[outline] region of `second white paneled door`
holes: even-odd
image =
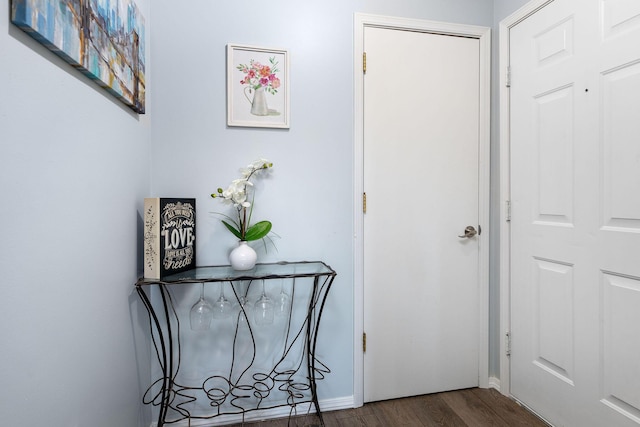
[[[614,0],[555,0],[515,26],[510,31],[511,93],[511,328],[511,393],[556,426],[572,427],[640,426],[640,1]]]

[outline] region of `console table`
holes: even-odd
[[[305,403],[314,405],[320,424],[324,424],[317,396],[316,381],[323,378],[330,369],[316,358],[317,335],[323,309],[336,272],[323,262],[286,262],[257,264],[253,270],[235,271],[229,266],[212,266],[200,267],[158,280],[140,278],[134,286],[148,314],[151,339],[161,373],[151,384],[143,396],[143,403],[159,407],[157,427],[182,421],[191,424],[191,420],[213,419],[222,415],[235,416],[241,414],[243,423],[247,412],[288,406],[289,416],[297,413],[296,405]],[[196,301],[193,286],[206,287],[212,292],[227,290],[229,299],[235,306],[230,319],[221,323],[214,319],[215,327],[202,335],[189,331],[189,314],[177,307],[186,306],[186,302],[177,300],[189,298],[189,304]],[[215,345],[215,340],[224,331],[229,340],[220,346],[225,348],[227,365],[223,370],[217,365],[197,379],[180,377],[180,369],[188,369],[181,355],[188,339],[196,340],[203,336]],[[272,296],[287,291],[290,302],[285,313],[271,326],[259,325],[244,304],[252,289],[261,288],[269,287]],[[263,348],[270,348],[269,364],[256,361]],[[210,361],[204,357],[205,363],[220,364],[220,358]],[[266,335],[274,331],[279,338],[275,339]]]

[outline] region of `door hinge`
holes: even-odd
[[[364,192],[363,195],[363,213],[365,213],[366,215],[367,209],[367,199],[366,192]]]
[[[511,354],[511,333],[509,332],[508,331],[505,335],[505,352],[506,356],[510,356]]]
[[[511,87],[511,67],[509,66],[507,66],[506,73],[506,87]]]
[[[511,220],[511,204],[510,200],[506,200],[505,203],[506,222],[510,222]]]
[[[366,351],[366,345],[367,341],[366,334],[367,333],[363,332],[362,339],[362,343],[363,353],[367,352]]]
[[[363,73],[366,73],[367,69],[367,61],[366,52],[363,52]]]

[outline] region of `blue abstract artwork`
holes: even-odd
[[[103,87],[139,114],[145,112],[145,73],[144,20],[133,0],[12,0],[11,17],[13,23]]]

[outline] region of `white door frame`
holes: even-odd
[[[354,372],[353,376],[354,392],[354,406],[358,407],[364,405],[364,364],[362,346],[362,338],[364,330],[364,248],[363,243],[364,221],[361,201],[364,189],[363,167],[364,153],[364,127],[362,63],[364,47],[364,27],[378,27],[467,37],[478,39],[480,46],[480,96],[479,143],[479,224],[482,228],[483,236],[479,241],[479,267],[478,314],[479,386],[485,388],[489,385],[488,373],[489,329],[488,311],[489,293],[489,260],[490,144],[490,78],[491,28],[484,27],[356,13],[354,18],[354,189],[354,266]]]
[[[510,62],[509,51],[510,29],[554,0],[532,0],[499,23],[499,56],[500,128],[499,132],[500,148],[500,244],[500,272],[499,276],[500,290],[500,337],[504,338],[500,340],[500,392],[505,395],[510,395],[510,362],[508,354],[508,335],[511,327],[510,322],[510,279],[511,275],[510,262],[511,247],[510,210],[510,119],[509,66]]]

